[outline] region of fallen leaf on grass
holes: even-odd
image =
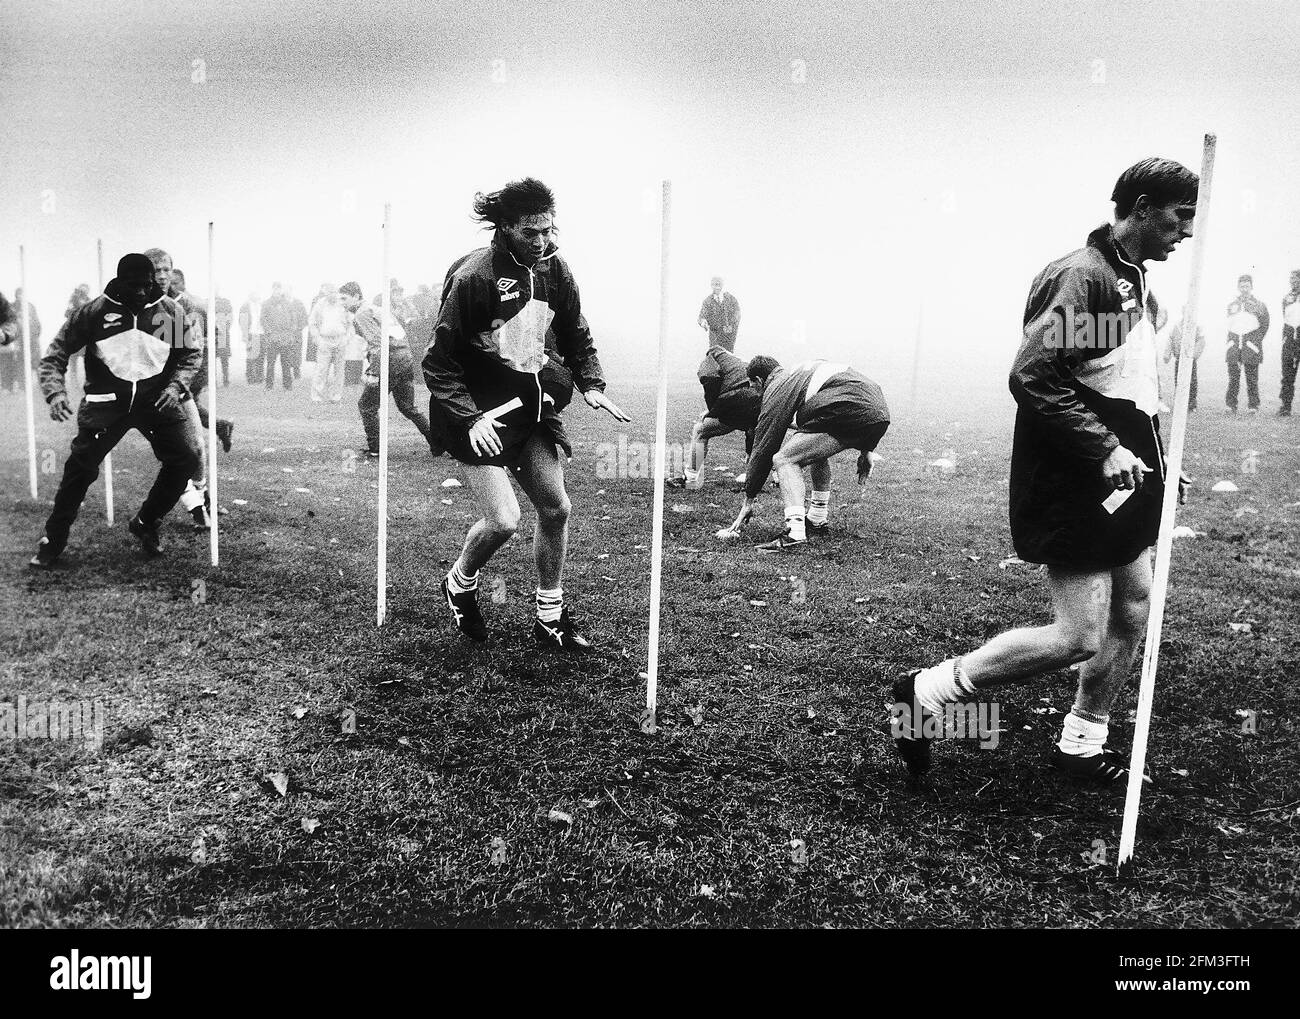
[[[233,499],[232,501],[234,505],[239,506],[243,506],[248,504],[248,500],[242,499]]]
[[[1228,624],[1234,632],[1248,634],[1252,632],[1253,628],[1252,624],[1248,622],[1243,623],[1231,622]]]
[[[299,705],[292,710],[292,714],[295,719],[301,719],[308,713],[308,709],[304,706]]]
[[[281,796],[286,796],[289,784],[289,778],[285,772],[276,772],[274,773],[269,773],[264,776],[265,780],[269,782]]]
[[[441,488],[457,488],[462,487],[462,482],[454,478],[448,478],[441,483]]]
[[[700,726],[703,722],[705,718],[705,712],[702,705],[697,705],[685,709],[685,713],[691,721],[693,726]]]
[[[557,809],[552,808],[548,814],[548,821],[559,826],[571,826],[573,822],[572,815]]]
[[[699,888],[698,896],[711,899],[715,897],[715,891],[713,886],[709,884],[701,884]]]
[[[692,513],[695,512],[695,508],[688,504],[678,503],[680,504],[674,504],[671,508],[672,512],[680,514]]]
[[[311,489],[304,487],[297,487],[293,490],[298,493],[311,494]]]
[[[767,607],[768,603],[764,600],[752,599],[749,602],[750,605],[754,607]]]
[[[442,505],[448,506],[453,505],[453,500],[449,499],[442,499],[440,501]]]
[[[301,826],[304,832],[308,834],[313,834],[320,824],[319,820],[315,818],[302,817],[301,822]]]

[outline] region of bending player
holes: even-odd
[[[717,533],[724,540],[735,538],[753,514],[756,500],[772,470],[776,470],[785,508],[785,533],[757,547],[766,552],[794,551],[806,544],[806,530],[824,531],[828,525],[831,457],[849,448],[859,449],[857,472],[859,485],[864,487],[872,469],[872,453],[889,427],[889,411],[880,386],[849,365],[820,360],[808,361],[786,371],[772,358],[760,355],[749,362],[748,377],[761,394],[761,408],[746,477],[746,494],[739,514],[731,526]],[[813,486],[809,507],[806,512],[803,469],[809,467]]]
[[[554,332],[555,353],[590,407],[605,410],[620,422],[631,419],[603,394],[605,384],[592,337],[580,307],[578,290],[567,264],[556,254],[553,194],[544,184],[529,177],[474,200],[477,220],[495,227],[492,243],[458,260],[448,271],[433,340],[422,363],[430,391],[430,446],[436,456],[445,451],[464,465],[464,474],[484,516],[468,532],[462,552],[441,585],[457,629],[472,640],[485,641],[488,635],[476,598],[480,568],[515,534],[521,513],[510,480],[511,473],[537,511],[534,547],[538,577],[534,638],[542,645],[567,652],[582,652],[591,645],[576,631],[563,600],[562,579],[570,504],[564,483],[564,467],[557,450],[573,454],[546,376],[548,328]]]
[[[900,754],[913,775],[926,771],[931,759],[926,716],[942,714],[946,705],[975,697],[997,684],[1023,681],[1080,662],[1076,700],[1052,754],[1052,764],[1071,775],[1103,783],[1127,781],[1127,761],[1106,748],[1111,705],[1125,684],[1145,629],[1151,580],[1150,546],[1155,542],[1160,524],[1164,466],[1156,416],[1159,399],[1154,326],[1159,312],[1146,284],[1144,262],[1163,261],[1192,230],[1198,191],[1198,176],[1176,162],[1149,158],[1125,170],[1112,191],[1116,221],[1093,230],[1083,247],[1052,262],[1034,279],[1025,311],[1022,342],[1008,381],[1017,406],[1010,474],[1010,526],[1016,554],[1027,562],[1044,564],[1055,617],[1050,625],[1007,631],[972,652],[908,674],[892,686],[893,734]],[[1070,342],[1081,331],[1092,338],[1108,337],[1110,342]]]
[[[667,484],[671,487],[698,490],[703,487],[702,467],[707,456],[709,440],[727,435],[734,431],[744,431],[746,456],[750,455],[762,396],[750,385],[746,362],[718,344],[709,348],[696,373],[704,393],[706,409],[693,427],[688,460],[684,467],[684,477],[668,479]]]

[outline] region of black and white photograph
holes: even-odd
[[[1091,932],[1093,994],[1249,994],[1269,981],[1232,937],[1195,956],[1175,934],[1300,927],[1300,406],[1300,133],[1300,9],[1282,0],[556,2],[12,0],[0,32],[0,923],[49,948],[21,978],[54,996],[78,989],[160,1000],[134,952],[66,935],[192,929],[845,929],[878,931],[886,955],[895,930]]]

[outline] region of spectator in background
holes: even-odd
[[[1177,321],[1168,330],[1165,335],[1162,360],[1166,363],[1172,360],[1174,367],[1174,382],[1176,387],[1180,365],[1182,340],[1181,321]],[[1204,350],[1205,344],[1204,328],[1198,323],[1193,353],[1188,410],[1193,412],[1197,407],[1198,384],[1198,361]]]
[[[720,346],[729,352],[734,353],[740,317],[740,311],[737,299],[723,290],[723,278],[716,276],[711,279],[711,292],[702,303],[697,323],[708,332],[708,346]]]
[[[309,350],[314,348],[316,368],[311,393],[311,402],[320,403],[327,399],[334,405],[342,400],[345,355],[352,332],[352,316],[337,290],[318,296],[308,317]]]
[[[16,341],[0,348],[0,389],[11,392],[17,389],[25,389],[27,383],[23,369],[23,353],[21,345],[24,303],[23,288],[15,289],[15,299],[10,305]],[[40,342],[41,323],[34,306],[29,306],[27,323],[32,371],[41,357],[42,349]]]
[[[240,330],[246,344],[246,382],[251,385],[263,383],[266,356],[264,328],[261,323],[262,302],[257,291],[250,291],[248,298],[241,306],[239,313]]]
[[[294,338],[293,355],[292,363],[294,380],[300,379],[306,338],[308,318],[308,310],[301,300],[293,296],[292,286],[286,286],[286,297],[288,298],[292,314],[292,329]]]
[[[1283,338],[1281,357],[1281,368],[1282,372],[1279,416],[1291,416],[1297,368],[1300,364],[1300,270],[1293,270],[1290,275],[1290,291],[1282,298]]]
[[[218,292],[215,301],[216,316],[215,327],[216,352],[221,365],[222,387],[229,388],[229,367],[232,351],[231,329],[233,318],[233,309],[231,301]]]
[[[1258,374],[1262,356],[1263,341],[1269,327],[1269,314],[1264,303],[1253,296],[1253,278],[1244,273],[1238,278],[1239,295],[1227,306],[1228,329],[1226,355],[1229,382],[1226,397],[1226,405],[1233,414],[1237,412],[1241,373],[1245,374],[1249,413],[1258,413],[1259,406]]]
[[[282,284],[277,281],[272,284],[272,295],[262,306],[260,319],[265,337],[266,358],[265,373],[265,386],[268,391],[274,388],[276,366],[277,360],[280,365],[282,385],[285,390],[292,390],[294,358],[301,344],[301,333],[294,330],[297,318],[295,309]]]
[[[89,284],[80,284],[74,290],[65,309],[65,322],[72,317],[73,313],[91,300]],[[84,353],[79,350],[69,361],[66,372],[66,380],[71,384],[81,386],[81,377],[84,358]]]
[[[416,294],[409,301],[411,317],[407,325],[407,338],[415,363],[421,363],[431,341],[439,309],[439,302],[428,284],[419,284]]]
[[[306,351],[305,360],[311,364],[317,361],[317,343],[311,329],[311,317],[320,301],[331,295],[337,295],[337,290],[330,282],[322,283],[316,296],[312,298],[311,306],[308,312],[308,329],[306,343]]]

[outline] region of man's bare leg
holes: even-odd
[[[717,419],[706,415],[693,425],[689,454],[684,472],[686,486],[695,489],[702,487],[702,480],[700,476],[708,451],[708,443],[710,439],[728,434],[733,430]]]
[[[505,468],[494,466],[462,465],[462,470],[483,515],[469,530],[460,556],[453,566],[453,571],[459,571],[462,576],[476,581],[478,572],[489,560],[493,554],[515,534],[520,520],[520,509]]]
[[[564,484],[564,466],[550,437],[537,432],[527,441],[515,477],[537,511],[534,546],[538,577],[536,595],[537,621],[534,626],[534,637],[540,643],[552,649],[567,652],[582,652],[590,648],[590,643],[576,632],[564,606],[562,583],[562,575],[567,549],[567,529],[571,506]]]
[[[785,442],[772,461],[780,486],[789,538],[794,541],[805,541],[805,488],[803,473],[805,467],[827,459],[847,448],[835,438],[825,433],[795,432]],[[828,466],[824,477],[829,478]]]

